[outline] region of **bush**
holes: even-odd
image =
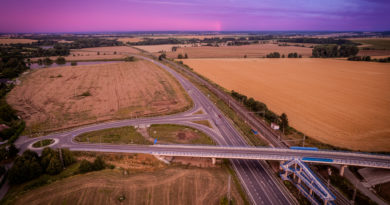
[[[45,66],[49,66],[53,64],[53,62],[50,58],[46,57],[43,61],[43,63]]]
[[[62,171],[63,167],[59,157],[57,153],[56,155],[55,155],[51,157],[47,168],[46,169],[46,173],[51,174],[49,175],[54,175],[60,173]]]
[[[71,66],[76,66],[77,64],[77,62],[76,61],[72,61],[71,64]]]
[[[265,56],[268,58],[280,58],[280,53],[278,52],[272,52],[274,53],[270,53]]]
[[[86,160],[82,160],[79,169],[80,173],[84,173],[92,171],[96,171],[104,169],[106,165],[104,161],[101,156],[98,156],[94,161],[93,163],[90,162]]]
[[[74,157],[72,152],[68,149],[62,148],[64,149],[61,149],[63,161],[64,162],[64,166],[68,166],[74,163],[75,161],[76,163],[76,159]]]
[[[97,171],[97,170],[101,170],[105,168],[105,163],[101,156],[98,156],[94,161],[93,165],[93,169]]]
[[[90,96],[91,96],[91,93],[88,91],[84,92],[79,96],[85,97]]]
[[[55,62],[57,63],[55,64],[61,65],[66,64],[66,59],[63,57],[58,57]]]
[[[178,54],[178,59],[183,59],[183,55],[182,54]]]
[[[294,53],[290,53],[288,54],[288,58],[298,58],[298,55],[295,51]],[[300,54],[299,56],[301,56]]]
[[[93,171],[93,164],[90,162],[84,159],[84,160],[81,161],[79,168],[80,173],[84,173],[88,172]]]
[[[128,56],[130,57],[126,57],[125,60],[127,62],[134,62],[135,61],[135,57],[133,56]]]
[[[161,61],[164,59],[166,59],[166,54],[164,53],[162,54],[157,58]]]

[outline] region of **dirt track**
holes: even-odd
[[[184,110],[190,103],[182,88],[167,72],[147,61],[139,60],[135,62],[127,62],[107,64],[41,69],[22,77],[22,83],[14,88],[7,96],[7,100],[19,113],[33,132],[37,132],[70,127],[107,120],[146,116],[147,115],[161,115]]]
[[[390,70],[388,64],[367,62],[355,62],[331,59],[190,59],[183,61],[198,72],[229,90],[235,90],[264,102],[273,110],[279,113],[286,112],[292,125],[308,135],[326,143],[357,150],[376,151],[390,151],[390,123]]]

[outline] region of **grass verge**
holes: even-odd
[[[215,143],[209,136],[202,132],[196,129],[189,127],[181,125],[167,124],[156,124],[150,126],[148,130],[149,134],[152,138],[157,138],[158,142],[164,143],[187,144],[198,144],[215,145]]]
[[[32,145],[34,148],[44,147],[49,145],[55,142],[54,141],[53,139],[43,139],[45,140],[41,140],[36,142]]]
[[[84,133],[75,137],[75,140],[79,142],[100,143],[125,144],[147,144],[145,145],[152,144],[152,143],[146,139],[139,133],[137,132],[135,128],[131,126],[126,127],[112,128]]]

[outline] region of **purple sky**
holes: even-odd
[[[189,30],[229,31],[240,30],[390,30],[390,0],[192,0],[88,0],[1,0],[0,15],[0,32],[77,32],[100,31],[128,31]]]

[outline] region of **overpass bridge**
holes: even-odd
[[[102,144],[98,146],[95,144],[74,144],[69,146],[70,150],[79,151],[116,152],[123,153],[141,153],[165,156],[203,157],[208,158],[246,159],[259,160],[287,161],[296,160],[300,160],[304,162],[308,162],[328,164],[335,164],[347,166],[355,166],[381,168],[390,169],[390,156],[388,155],[370,154],[366,153],[324,150],[320,150],[315,148],[282,148],[260,147],[248,147],[226,146],[183,145],[139,145],[135,146],[131,145],[116,145]]]

